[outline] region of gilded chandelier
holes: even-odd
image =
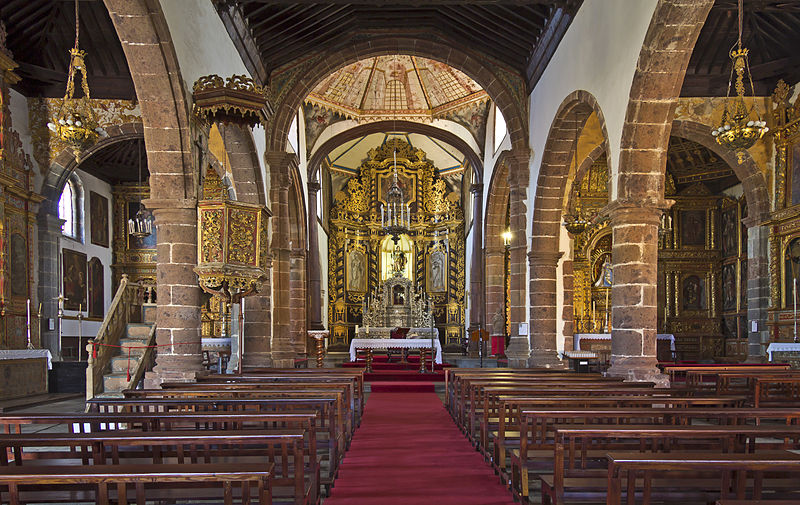
[[[70,51],[70,61],[67,80],[66,91],[54,121],[47,124],[48,128],[72,149],[76,162],[80,162],[80,153],[87,147],[95,143],[100,136],[106,137],[105,131],[99,126],[92,108],[85,63],[86,52],[79,49],[79,31],[78,0],[75,4],[75,46]],[[77,72],[80,74],[83,97],[75,99],[75,80]]]
[[[726,98],[725,106],[719,127],[711,132],[719,144],[735,151],[739,164],[743,163],[745,158],[745,151],[754,145],[769,129],[761,118],[755,105],[749,109],[745,103],[745,87],[744,82],[745,72],[750,85],[751,94],[755,95],[749,66],[748,49],[742,47],[742,29],[743,11],[742,0],[739,0],[738,6],[739,20],[738,40],[735,49],[731,50],[730,55],[732,66]],[[735,88],[737,96],[731,100],[730,91],[734,73],[736,73]]]

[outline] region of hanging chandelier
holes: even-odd
[[[580,199],[581,195],[579,190],[576,195],[574,213],[568,213],[563,216],[563,225],[569,233],[575,236],[583,233],[590,222],[584,216],[581,208]],[[573,153],[573,162],[574,168],[573,173],[577,178],[577,173],[578,167],[577,163],[578,151],[578,132],[577,109],[574,114],[575,132]]]
[[[75,46],[70,51],[70,58],[65,95],[61,101],[58,112],[53,122],[47,124],[48,128],[72,149],[76,162],[80,162],[80,154],[83,150],[97,142],[99,136],[105,137],[107,133],[99,126],[92,108],[85,61],[86,52],[79,49],[79,31],[78,0],[75,0]],[[75,84],[76,74],[80,74],[83,97],[75,98]]]
[[[386,205],[381,207],[381,222],[383,230],[387,235],[391,236],[396,245],[399,241],[400,235],[407,233],[410,225],[410,204],[406,204],[403,192],[398,182],[397,166],[396,161],[396,149],[393,153],[393,181],[387,193],[387,200]]]
[[[746,74],[752,96],[755,96],[749,64],[748,49],[742,47],[743,15],[743,0],[738,0],[738,39],[734,49],[730,51],[732,65],[724,109],[719,127],[711,132],[719,144],[736,152],[738,163],[743,163],[745,159],[745,151],[754,145],[769,129],[761,118],[755,104],[749,110],[745,103],[745,91],[744,78]],[[730,94],[735,72],[736,76],[735,84],[736,96],[732,100]]]
[[[128,219],[128,231],[130,235],[140,239],[149,236],[152,232],[152,217],[149,213],[145,211],[141,196],[141,194],[139,195],[138,210],[136,214]],[[140,191],[142,186],[141,177],[141,142],[137,142],[138,166],[138,187]]]

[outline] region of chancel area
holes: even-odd
[[[330,505],[373,504],[625,503],[800,503],[800,372],[798,321],[800,245],[800,3],[774,0],[334,0],[328,3],[278,0],[6,0],[0,3],[0,447],[0,503],[184,503]]]

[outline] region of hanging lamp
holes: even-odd
[[[80,163],[80,155],[83,150],[97,142],[98,138],[107,136],[106,132],[99,126],[94,112],[92,108],[85,61],[86,52],[79,49],[79,13],[78,0],[75,0],[75,45],[70,51],[70,60],[65,94],[60,103],[57,114],[53,121],[47,124],[48,128],[72,149],[76,162]],[[75,98],[75,84],[76,74],[80,74],[81,82],[82,98]]]
[[[563,225],[572,236],[583,234],[589,223],[589,222],[584,216],[581,207],[580,199],[581,195],[579,189],[576,194],[575,204],[575,208],[574,212],[565,214],[563,218]],[[575,130],[573,162],[574,168],[573,172],[577,178],[578,164],[577,166],[578,148],[578,132],[577,109],[574,114],[574,118]]]
[[[134,217],[129,218],[128,223],[128,230],[130,235],[140,239],[149,236],[152,232],[152,218],[149,213],[145,212],[140,192],[139,200],[138,211]],[[138,167],[138,185],[139,191],[141,191],[142,186],[141,175],[141,142],[137,143]]]
[[[745,103],[745,85],[744,80],[745,72],[750,85],[751,97],[755,96],[749,64],[749,49],[742,47],[743,17],[743,0],[738,0],[738,39],[730,54],[732,65],[723,114],[720,122],[720,126],[711,132],[719,144],[736,152],[739,165],[744,162],[746,150],[753,146],[769,129],[766,125],[766,121],[762,120],[755,105],[748,109]],[[731,99],[730,92],[736,73],[735,86],[736,96]]]

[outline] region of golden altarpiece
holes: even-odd
[[[770,306],[768,323],[771,342],[793,342],[797,336],[795,321],[797,304],[800,304],[800,277],[800,97],[792,105],[789,100],[793,90],[781,80],[773,95],[772,130],[774,136],[776,152],[775,167],[777,192],[774,210],[767,224],[770,228],[770,258],[769,262],[770,276]]]
[[[9,87],[21,79],[13,72],[17,66],[4,46],[4,28],[0,23],[0,349],[24,349],[27,345],[27,304],[29,299],[33,299],[33,257],[36,217],[39,205],[45,198],[34,192],[33,165],[29,156],[25,153],[18,133],[13,129],[9,107]],[[39,349],[38,325],[31,324],[31,344]],[[36,318],[37,308],[31,307],[31,317]]]
[[[445,349],[460,350],[464,330],[465,263],[464,219],[460,191],[450,191],[424,152],[399,139],[391,139],[379,147],[370,150],[366,159],[342,189],[336,193],[330,213],[329,254],[329,321],[331,350],[346,350],[357,326],[364,324],[365,303],[378,296],[378,291],[386,296],[385,285],[394,282],[404,305],[413,308],[415,296],[422,294],[433,303],[433,323],[438,330],[441,343]],[[387,202],[387,194],[394,178],[395,164],[398,182],[404,196],[409,225],[407,233],[400,235],[397,243],[402,259],[402,265],[396,265],[395,243],[382,226],[381,213]],[[395,270],[400,270],[407,283],[391,281]]]
[[[738,200],[713,194],[703,183],[685,184],[678,192],[672,173],[666,173],[666,195],[676,203],[664,216],[659,234],[658,282],[658,333],[674,334],[677,357],[684,359],[702,359],[723,356],[725,352],[723,337],[734,339],[747,338],[743,318],[746,312],[746,235],[740,223],[747,210],[743,198]],[[573,237],[573,288],[574,332],[584,334],[610,333],[610,282],[604,279],[607,269],[603,266],[611,263],[612,243],[611,228],[607,219],[594,218],[584,231]],[[574,186],[568,207],[589,216],[597,216],[608,201],[608,171],[606,157],[600,156]],[[659,359],[670,359],[668,342],[659,340]],[[730,235],[719,244],[720,221]],[[730,352],[742,351],[738,346]]]

